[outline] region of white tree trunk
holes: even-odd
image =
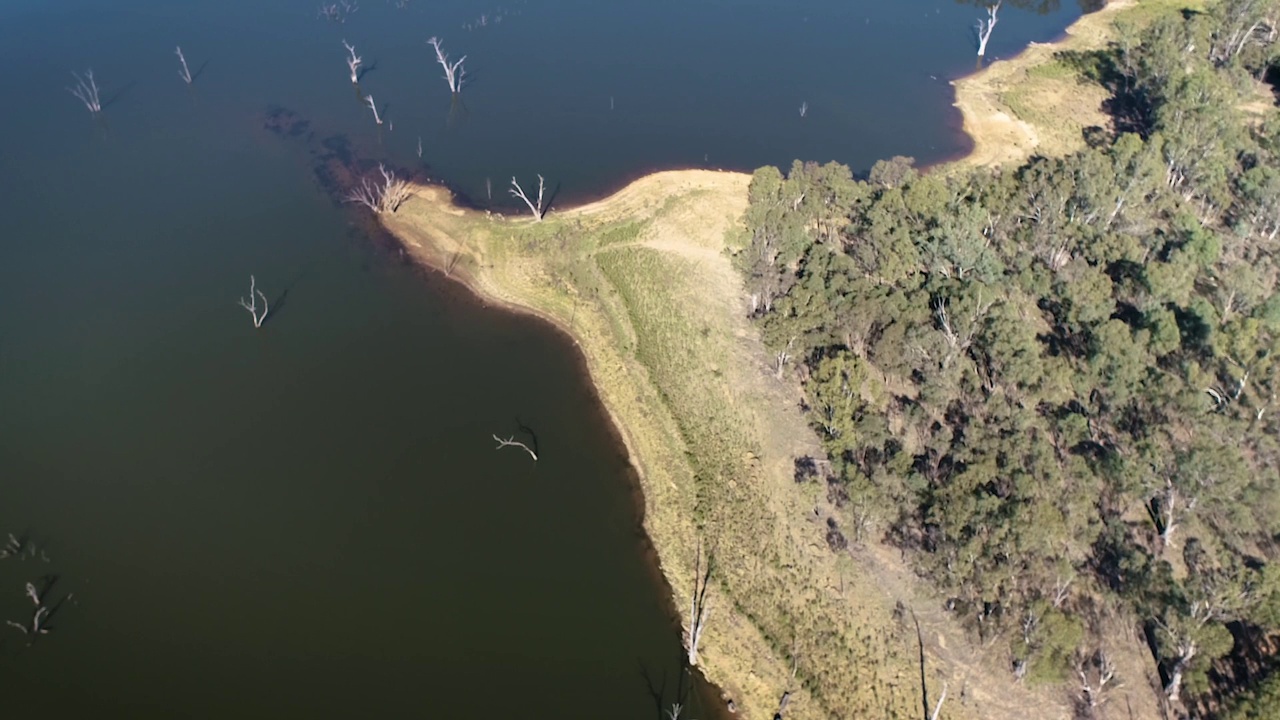
[[[529,208],[536,221],[541,221],[545,215],[547,208],[544,207],[543,202],[545,186],[544,178],[539,174],[538,194],[536,203],[529,198],[525,193],[514,176],[511,181],[513,188],[509,190],[510,194],[523,200]]]
[[[349,70],[351,82],[358,85],[359,79],[359,74],[358,70],[362,63],[362,58],[357,55],[353,46],[343,39],[342,43],[350,55],[346,60]]]
[[[253,322],[255,328],[260,328],[268,315],[268,306],[266,297],[260,290],[256,289],[256,278],[251,274],[251,288],[248,302],[243,297],[239,301],[240,306],[250,312]],[[259,298],[261,299],[263,307],[260,314],[256,306]]]
[[[433,37],[426,41],[433,46],[438,62],[444,70],[444,76],[451,91],[455,95],[459,94],[462,87],[465,74],[465,70],[462,66],[467,57],[465,56],[450,64],[447,54],[443,52],[439,38]]]
[[[995,4],[987,8],[988,19],[984,22],[981,18],[978,22],[977,29],[978,44],[977,55],[980,58],[984,57],[988,43],[993,30],[998,21],[997,14],[1001,4],[1002,0],[998,0]]]
[[[186,59],[179,45],[177,46],[175,52],[180,61],[181,67],[179,75],[188,85],[192,84],[193,78],[191,74]]]

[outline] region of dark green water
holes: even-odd
[[[929,163],[963,151],[944,80],[972,68],[971,7],[949,2],[536,0],[413,2],[405,9],[369,0],[342,25],[318,19],[314,2],[10,0],[0,11],[0,366],[0,530],[31,539],[35,557],[0,560],[0,619],[29,619],[24,583],[57,575],[46,602],[65,601],[38,642],[0,626],[0,691],[6,717],[654,717],[645,671],[675,699],[679,632],[645,550],[627,468],[568,342],[540,324],[482,307],[456,288],[378,249],[315,183],[305,149],[261,129],[268,106],[287,106],[369,155],[412,164],[419,135],[433,174],[484,200],[484,181],[541,173],[560,185],[562,203],[595,195],[652,168],[710,165],[744,169],[801,157],[842,160],[864,170],[877,157],[907,153]],[[1044,15],[1008,9],[991,44],[992,56],[1053,36],[1080,12],[1073,6]],[[423,41],[436,33],[476,77],[450,125],[448,91]],[[380,133],[345,77],[343,37],[376,67],[361,81],[389,117]],[[96,70],[107,106],[97,121],[65,91],[71,69]],[[236,304],[253,272],[276,311],[260,331]],[[537,431],[540,460],[493,448],[491,433],[514,434],[522,423]],[[181,43],[198,78],[190,89],[177,78],[173,46]],[[718,710],[693,698],[691,717],[712,718]],[[485,13],[488,25],[464,31]]]

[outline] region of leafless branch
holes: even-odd
[[[943,688],[936,705],[930,717],[930,720],[938,720],[942,706],[946,698],[948,688],[946,683],[944,683]]]
[[[539,460],[536,453],[524,442],[514,440],[514,437],[503,439],[494,434],[492,438],[500,444],[495,449],[499,450],[505,447],[518,447],[524,449],[531,457],[535,461]]]
[[[352,189],[344,199],[348,202],[355,202],[363,205],[378,214],[395,212],[412,194],[410,185],[407,181],[397,178],[394,171],[389,170],[380,162],[379,169],[382,179],[381,183],[361,177],[360,184]]]
[[[1003,0],[997,0],[996,3],[987,7],[988,18],[985,22],[980,18],[977,25],[978,48],[977,55],[980,58],[984,57],[989,39],[994,28],[998,21],[997,14]]]
[[[92,114],[100,113],[102,108],[98,90],[92,69],[88,69],[83,77],[73,71],[72,75],[78,81],[74,88],[67,88],[73,95],[82,101]]]
[[[358,70],[362,62],[362,58],[357,55],[353,46],[343,39],[342,43],[350,55],[346,61],[349,68],[351,81],[354,84],[359,82],[359,75]]]
[[[438,62],[444,70],[444,76],[451,91],[455,95],[459,93],[462,88],[466,70],[462,66],[467,56],[464,56],[455,62],[450,63],[447,54],[443,52],[439,38],[431,37],[427,42],[433,46]]]
[[[178,75],[189,85],[193,82],[193,78],[191,74],[186,60],[180,46],[176,46],[175,53],[180,61],[181,67]]]
[[[28,634],[28,630],[27,627],[16,622],[10,620],[6,620],[6,624],[19,630],[24,634]]]
[[[261,291],[256,289],[256,278],[251,274],[251,288],[248,302],[243,297],[239,301],[240,306],[244,308],[250,312],[253,319],[254,328],[260,328],[268,315],[268,306],[266,297]],[[260,297],[263,307],[260,315],[256,307],[257,301]]]
[[[32,620],[31,633],[34,634],[47,634],[49,630],[42,628],[41,623],[50,610],[46,607],[41,606],[35,613]]]
[[[41,605],[41,600],[34,584],[29,581],[26,585],[26,595],[32,600],[34,605],[38,607]]]
[[[366,103],[372,111],[377,125],[382,125],[384,121],[380,118],[374,99],[372,95],[368,95],[364,98]]]
[[[713,569],[712,559],[709,553],[704,562],[701,541],[696,549],[694,575],[695,584],[691,595],[690,626],[686,635],[689,666],[697,666],[699,644],[709,616],[710,605],[708,595],[709,585]]]
[[[543,176],[539,175],[538,195],[536,203],[529,198],[525,193],[513,175],[511,183],[513,188],[509,190],[510,194],[524,201],[537,221],[541,221],[545,215],[546,209],[543,205],[545,182]]]

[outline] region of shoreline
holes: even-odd
[[[1029,74],[1056,62],[1053,56],[1063,50],[1093,50],[1109,38],[1117,13],[1142,5],[1152,4],[1141,0],[1109,0],[1102,8],[1081,16],[1052,41],[1044,43],[1032,42],[1014,56],[993,61],[973,72],[950,81],[955,93],[954,107],[960,112],[960,131],[971,139],[973,146],[969,153],[936,167],[943,170],[960,167],[995,166],[1022,162],[1036,154],[1062,155],[1084,147],[1083,127],[1109,122],[1099,106],[1107,95],[1102,89],[1079,85],[1073,76],[1031,78]],[[1013,102],[1014,93],[1019,93],[1018,102]]]
[[[415,226],[394,215],[377,219],[385,232],[419,264],[461,284],[486,305],[537,318],[551,325],[577,348],[586,378],[630,466],[629,478],[642,534],[641,547],[675,622],[684,620],[680,600],[687,572],[679,558],[697,531],[677,501],[683,490],[654,444],[662,442],[662,421],[647,417],[644,402],[620,402],[626,382],[649,383],[640,393],[657,389],[652,378],[634,378],[624,350],[592,335],[611,321],[605,299],[577,297],[574,281],[556,279],[545,267],[515,270],[511,258],[544,260],[545,250],[524,255],[510,249],[517,237],[557,223],[606,226],[612,221],[629,221],[662,211],[659,204],[629,207],[649,186],[693,184],[714,176],[733,184],[744,209],[750,173],[689,167],[638,174],[610,193],[577,205],[555,208],[541,224],[523,215],[507,216],[478,207],[444,184],[416,185],[414,191],[415,210],[445,220]],[[1004,102],[1008,79],[1052,60],[1061,49],[1083,48],[1112,22],[1116,12],[1140,4],[1135,0],[1116,0],[1074,22],[1053,43],[1033,43],[1013,58],[1000,60],[952,82],[962,123],[959,130],[973,142],[968,154],[930,167],[928,171],[978,165],[1001,165],[1060,148],[1045,148],[1035,127]],[[777,632],[762,634],[763,622],[739,606],[720,609],[734,627],[731,638],[711,627],[698,669],[699,685],[720,695],[717,713],[731,719],[723,700],[736,700],[738,718],[771,713],[780,687],[790,688],[807,710],[792,709],[795,717],[825,717],[821,688],[798,687],[784,677],[788,668],[795,679],[795,658],[778,645]],[[903,658],[889,645],[867,656],[881,668],[890,695],[897,692]],[[895,572],[874,549],[859,554],[858,571]],[[685,449],[688,439],[678,431],[668,439],[676,454]],[[906,687],[904,708],[918,701],[918,688]],[[929,650],[948,647],[939,628]],[[810,573],[827,573],[834,560],[815,564]],[[898,698],[878,699],[884,709],[898,708]],[[551,286],[568,291],[566,296],[541,293]],[[1009,126],[1021,134],[1021,141],[1008,142]],[[809,577],[810,584],[830,582],[829,578]],[[573,296],[572,309],[565,318],[567,296]],[[886,643],[897,638],[893,627],[888,628]],[[840,594],[843,599],[846,579],[841,570]],[[610,336],[616,341],[626,336],[625,329]],[[976,685],[971,691],[975,698],[985,694]],[[484,236],[484,240],[465,236],[470,231]],[[456,221],[458,232],[442,225]],[[873,588],[887,597],[890,588]],[[835,613],[833,623],[849,615]],[[798,427],[810,432],[802,419]]]

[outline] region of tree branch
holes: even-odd
[[[531,457],[535,461],[539,460],[536,454],[528,445],[520,441],[515,441],[514,437],[503,439],[494,434],[492,438],[500,444],[495,449],[499,450],[505,447],[518,447],[524,449]]]

